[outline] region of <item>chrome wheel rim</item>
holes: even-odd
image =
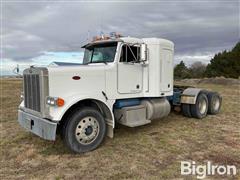
[[[215,111],[217,111],[219,109],[220,105],[220,99],[216,97],[216,98],[213,99],[213,106]]]
[[[85,117],[79,121],[78,125],[76,126],[75,135],[76,138],[78,142],[84,145],[86,145],[92,143],[97,137],[99,133],[99,124],[95,117],[89,116],[87,117]]]
[[[199,102],[199,110],[201,114],[204,114],[206,112],[207,108],[207,103],[205,99],[201,99]]]

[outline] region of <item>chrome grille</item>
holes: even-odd
[[[40,100],[40,83],[39,74],[24,74],[24,101],[25,107],[33,110],[36,111],[40,112],[41,111]]]

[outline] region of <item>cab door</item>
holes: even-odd
[[[138,93],[142,92],[143,87],[143,66],[139,63],[140,57],[140,47],[141,46],[124,44],[121,49],[121,54],[120,59],[118,63],[118,69],[117,67],[118,72],[117,79],[118,93],[123,94],[131,94]]]

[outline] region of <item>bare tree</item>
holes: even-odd
[[[203,63],[199,61],[195,62],[191,65],[189,69],[190,69],[191,74],[192,78],[202,78],[204,77],[204,73],[206,69],[206,65]]]

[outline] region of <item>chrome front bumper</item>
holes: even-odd
[[[41,118],[25,112],[21,110],[18,110],[18,120],[21,126],[25,128],[27,130],[39,136],[44,139],[49,140],[55,140],[56,136],[57,123]]]

